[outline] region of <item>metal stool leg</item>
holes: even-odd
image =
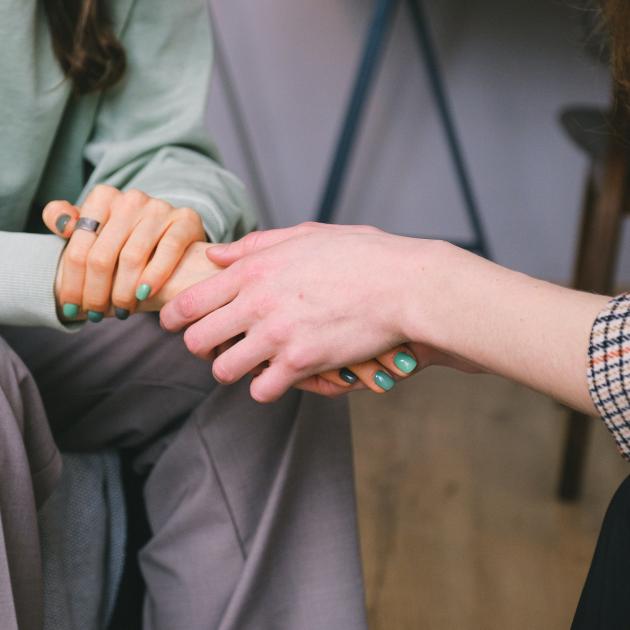
[[[407,0],[416,34],[417,40],[425,66],[431,89],[446,138],[449,152],[464,203],[475,238],[474,242],[468,246],[470,250],[489,258],[490,254],[488,243],[481,220],[470,177],[466,165],[448,97],[444,86],[435,48],[428,25],[428,21],[422,5],[421,0]]]
[[[321,222],[329,222],[333,219],[338,203],[339,197],[356,141],[356,137],[360,126],[376,71],[384,49],[385,40],[390,28],[393,16],[400,0],[377,0],[360,65],[346,113],[341,133],[336,147],[333,161],[329,172],[325,189],[319,207],[317,220]]]

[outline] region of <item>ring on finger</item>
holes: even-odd
[[[94,219],[87,217],[80,217],[75,226],[75,231],[79,230],[83,230],[88,232],[97,233],[98,230],[101,224],[100,222]]]

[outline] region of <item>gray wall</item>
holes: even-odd
[[[569,103],[606,103],[609,88],[607,72],[580,50],[580,15],[565,0],[452,0],[427,4],[479,202],[495,258],[503,264],[560,282],[570,279],[585,158],[565,139],[556,122],[559,109]],[[313,217],[372,6],[367,0],[210,0],[252,135],[276,225],[291,224]],[[464,239],[469,231],[421,64],[418,59],[406,11],[400,11],[367,118],[339,217],[340,222],[369,222],[392,231]],[[248,182],[249,178],[220,77],[216,77],[209,110],[209,124],[228,164]],[[622,269],[625,283],[630,277],[630,234],[626,233]]]

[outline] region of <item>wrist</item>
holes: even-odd
[[[454,286],[461,275],[459,268],[461,264],[458,257],[459,248],[445,241],[413,239],[415,246],[410,257],[411,263],[407,259],[407,266],[411,271],[409,277],[404,279],[404,285],[400,294],[404,296],[403,303],[402,326],[401,335],[406,341],[428,344],[437,347],[438,341],[446,337],[447,326],[443,319],[446,314],[451,311],[453,302],[444,296],[445,286],[450,285],[450,291],[454,291],[458,288]]]

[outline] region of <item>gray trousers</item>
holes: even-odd
[[[83,452],[114,446],[140,449],[136,465],[148,474],[145,499],[152,537],[140,553],[140,564],[147,588],[143,625],[146,630],[355,630],[366,628],[358,547],[349,424],[344,403],[291,392],[275,405],[262,406],[250,400],[247,381],[230,387],[219,386],[211,379],[210,366],[189,355],[180,338],[163,333],[154,316],[136,316],[125,322],[107,321],[72,336],[45,329],[0,328],[0,629],[41,630],[42,577],[36,512],[54,488],[61,469],[58,449]]]

